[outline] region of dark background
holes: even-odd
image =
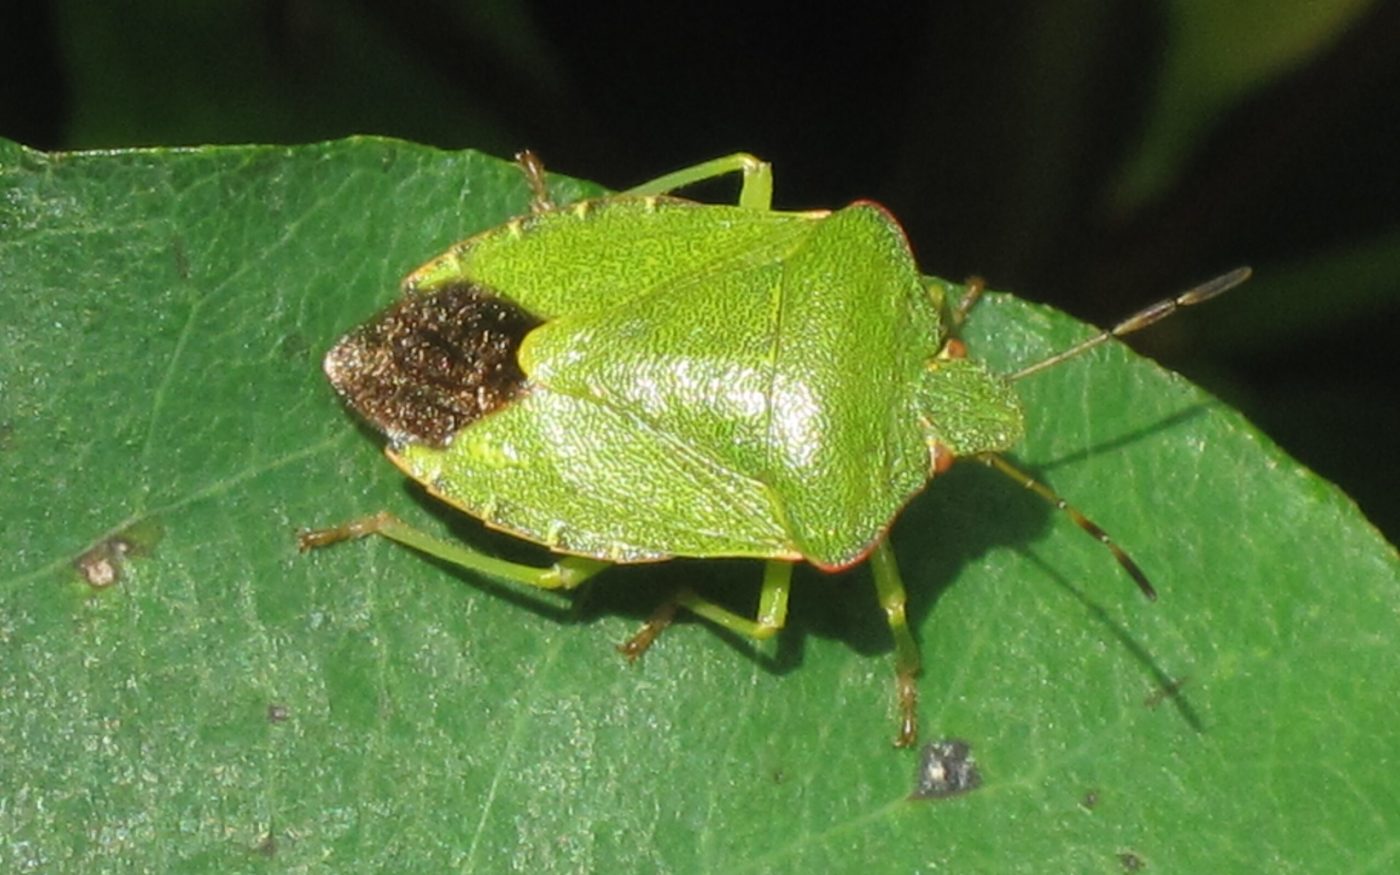
[[[774,161],[779,207],[833,206],[857,197],[876,197],[902,218],[926,271],[957,280],[971,274],[1100,324],[1238,264],[1253,264],[1257,279],[1226,298],[1134,337],[1133,344],[1235,404],[1299,459],[1346,489],[1394,542],[1400,532],[1400,399],[1396,334],[1400,318],[1400,3],[1362,0],[1017,2],[862,3],[834,13],[806,4],[763,4],[275,0],[101,4],[71,1],[15,4],[0,31],[0,135],[43,149],[321,140],[359,133],[392,135],[449,148],[474,147],[505,156],[528,145],[557,170],[619,188],[702,159],[742,149]]]

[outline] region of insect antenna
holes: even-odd
[[[1009,375],[1005,378],[1012,382],[1046,369],[1104,343],[1113,338],[1121,337],[1149,326],[1183,308],[1203,303],[1245,282],[1252,272],[1250,267],[1240,267],[1201,284],[1179,295],[1158,301],[1127,317],[1110,329]]]
[[[1106,547],[1147,598],[1155,601],[1157,597],[1156,591],[1134,560],[1099,526],[1050,488],[1014,466],[996,454],[985,454],[976,457],[987,465],[1019,483],[1068,516],[1078,526]]]

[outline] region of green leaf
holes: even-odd
[[[1118,195],[1121,209],[1137,208],[1170,186],[1212,125],[1233,106],[1330,48],[1348,26],[1355,24],[1376,2],[1372,0],[1172,0],[1163,4],[1168,32],[1162,67],[1140,146],[1125,170]]]
[[[520,212],[529,194],[513,166],[484,156],[366,138],[297,148],[220,148],[43,155],[0,143],[0,283],[8,302],[0,340],[0,531],[0,870],[227,872],[326,865],[335,871],[1117,871],[1132,853],[1156,871],[1381,871],[1400,850],[1400,785],[1390,764],[1399,743],[1400,562],[1347,498],[1294,463],[1228,408],[1115,345],[1020,383],[1031,426],[1019,461],[1065,494],[1129,548],[1163,594],[1146,604],[1102,549],[1029,493],[980,466],[958,466],[910,508],[893,530],[926,663],[921,706],[925,737],[967,739],[983,777],[982,788],[940,802],[910,801],[917,757],[895,750],[890,642],[863,568],[835,578],[799,571],[790,626],[775,644],[753,647],[686,620],[631,666],[613,652],[674,582],[685,580],[741,605],[756,594],[760,568],[748,562],[681,563],[613,570],[563,606],[461,575],[375,539],[299,556],[294,531],[381,510],[500,549],[514,549],[408,487],[333,398],[318,363],[336,336],[395,298],[397,278],[459,238]],[[966,336],[974,353],[1007,370],[1086,335],[1086,327],[1007,296],[979,304]],[[594,190],[557,179],[559,200]]]
[[[535,31],[529,9],[510,0],[419,4],[415,19],[428,38],[395,38],[382,10],[342,3],[273,10],[254,4],[177,4],[93,5],[82,0],[56,0],[52,5],[67,101],[63,115],[64,142],[68,145],[227,142],[251,136],[276,142],[349,130],[396,130],[435,142],[459,140],[465,131],[505,148],[521,140],[526,114],[515,109],[510,100],[530,106],[530,112],[559,112],[559,60]],[[510,99],[495,99],[488,89],[462,88],[442,66],[444,46],[453,46],[447,70],[469,69],[467,81],[491,83]]]

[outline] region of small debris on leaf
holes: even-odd
[[[119,582],[126,557],[132,550],[131,542],[120,536],[114,536],[100,542],[79,556],[74,562],[74,566],[85,581],[94,588],[105,588]]]
[[[928,743],[921,751],[919,767],[916,777],[916,785],[910,799],[941,799],[975,789],[981,784],[981,776],[977,770],[967,742],[959,739],[947,739]]]
[[[121,531],[104,538],[78,556],[73,562],[73,566],[83,581],[95,589],[104,589],[120,582],[129,557],[148,555],[162,536],[161,527],[157,521],[148,519],[137,523]]]
[[[1177,696],[1180,691],[1190,680],[1189,676],[1185,676],[1178,679],[1173,680],[1146,697],[1143,704],[1149,709],[1154,709],[1164,701]]]

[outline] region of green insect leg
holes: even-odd
[[[678,608],[683,608],[732,632],[759,640],[771,638],[785,623],[793,566],[790,562],[773,560],[765,563],[764,576],[756,619],[749,619],[699,595],[687,587],[679,588],[674,595],[661,604],[638,633],[617,648],[630,660],[640,656],[672,621]]]
[[[305,532],[298,536],[299,548],[304,551],[329,545],[341,541],[377,534],[454,565],[492,577],[541,589],[558,590],[571,589],[608,567],[609,563],[580,557],[561,557],[552,567],[540,568],[499,559],[460,544],[435,537],[414,528],[388,512],[382,512],[336,527]]]
[[[896,688],[900,714],[900,731],[894,742],[895,746],[904,747],[912,746],[917,738],[917,695],[916,678],[920,674],[922,663],[918,648],[908,627],[905,608],[906,595],[891,547],[885,538],[875,549],[870,560],[878,600],[885,613],[894,638],[896,654]]]
[[[771,210],[773,183],[771,165],[747,153],[736,153],[675,171],[626,190],[621,194],[647,196],[667,193],[691,184],[736,172],[742,173],[741,189],[738,201],[740,207],[765,211]]]

